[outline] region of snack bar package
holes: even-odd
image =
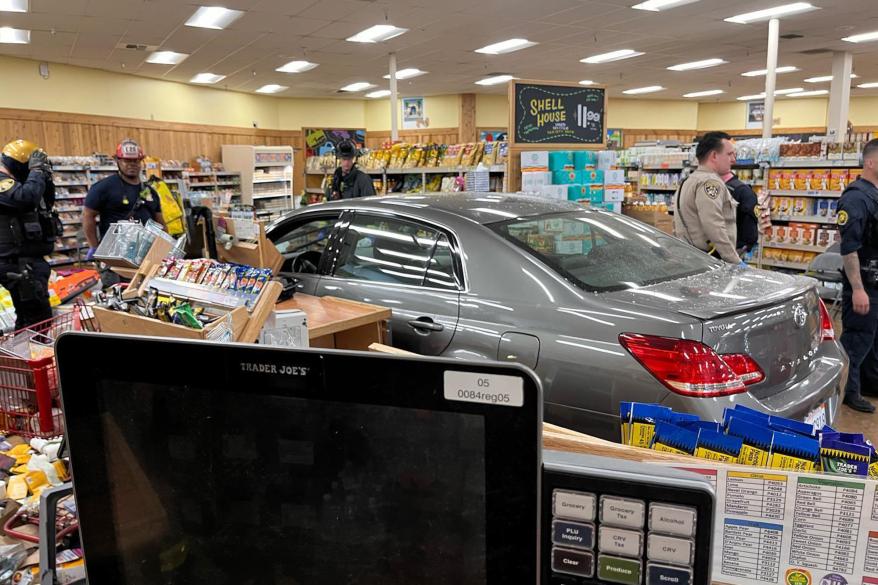
[[[741,450],[743,446],[743,441],[741,438],[724,434],[720,432],[705,430],[701,430],[698,435],[698,441],[694,455],[699,458],[730,463],[735,463],[739,461]]]
[[[742,446],[737,463],[759,467],[765,467],[768,463],[773,440],[774,432],[764,426],[750,422],[740,414],[730,416],[726,428],[728,435],[742,438]]]
[[[768,467],[776,469],[803,472],[815,472],[820,460],[820,446],[817,440],[805,436],[788,434],[781,432],[775,432]]]
[[[670,408],[652,404],[635,403],[632,408],[631,413],[631,423],[629,441],[631,446],[651,448],[657,422],[668,420],[672,411]]]
[[[829,437],[824,437],[820,443],[820,460],[822,472],[841,475],[852,475],[864,477],[868,477],[872,451],[870,445],[849,443],[831,437],[838,434],[829,434]]]
[[[655,426],[655,433],[652,445],[652,449],[656,451],[684,455],[690,455],[694,454],[698,440],[698,433],[683,428],[668,422],[658,422]]]

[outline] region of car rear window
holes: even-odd
[[[584,210],[501,222],[488,226],[500,235],[539,259],[564,277],[585,290],[602,292],[644,286],[685,277],[719,268],[722,264],[699,250],[656,229],[622,215],[608,212]]]

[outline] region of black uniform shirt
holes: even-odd
[[[100,217],[99,233],[101,240],[108,230],[111,224],[128,219],[135,219],[144,224],[160,213],[160,202],[158,197],[150,187],[144,184],[133,185],[123,180],[119,174],[115,174],[104,179],[93,185],[89,190],[85,200],[85,207],[97,211]],[[142,200],[142,204],[138,205],[138,200]]]
[[[354,166],[348,174],[344,175],[341,168],[337,168],[333,176],[332,187],[333,196],[339,192],[341,199],[374,196],[375,192],[371,177]]]
[[[8,174],[0,172],[0,213],[10,215],[34,211],[39,208],[40,202],[47,190],[47,175],[42,172],[31,172],[24,183],[20,183]],[[47,202],[47,206],[51,206],[51,202]]]
[[[734,173],[726,184],[733,198],[738,202],[737,213],[737,247],[751,249],[758,243],[759,234],[757,209],[758,201],[756,194],[750,186],[740,180]]]
[[[878,188],[870,182],[860,178],[849,185],[842,195],[838,205],[838,216],[837,220],[842,237],[841,248],[841,255],[847,255],[857,251],[862,268],[867,267],[870,260],[878,260],[878,240],[872,234],[878,231],[874,217],[878,209]]]

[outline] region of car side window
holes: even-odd
[[[351,223],[344,237],[344,250],[333,274],[338,277],[393,284],[404,284],[456,290],[458,286],[454,266],[454,258],[447,236],[437,229],[410,220],[358,214]]]
[[[290,224],[289,231],[274,240],[275,246],[284,258],[282,271],[289,272],[316,272],[334,226],[338,222],[338,217],[324,216]]]

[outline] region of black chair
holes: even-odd
[[[828,310],[833,318],[837,317],[841,311],[843,275],[842,271],[843,265],[842,257],[840,253],[840,243],[836,243],[828,248],[825,252],[820,254],[812,260],[806,272],[807,275],[818,280],[821,285],[818,290],[821,298],[829,305]]]

